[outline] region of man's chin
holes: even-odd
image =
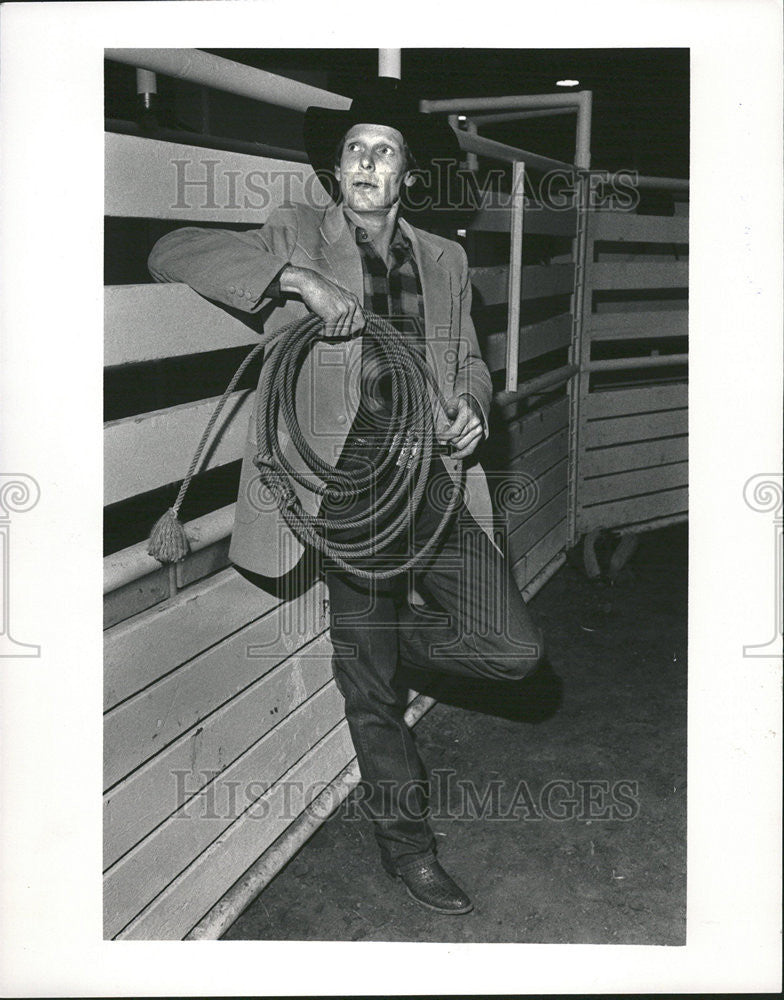
[[[358,213],[379,212],[389,211],[392,206],[383,195],[380,191],[375,190],[371,192],[362,192],[352,191],[345,199],[345,203],[349,208]]]

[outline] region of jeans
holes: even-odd
[[[435,839],[427,819],[428,795],[427,773],[416,749],[413,734],[403,719],[408,687],[396,677],[399,663],[415,670],[434,670],[465,677],[517,682],[531,672],[543,657],[543,639],[518,590],[508,565],[461,501],[433,555],[413,573],[378,582],[363,580],[328,563],[324,570],[330,598],[330,633],[334,649],[333,674],[345,702],[345,711],[362,778],[363,807],[371,814],[384,868],[393,873],[411,863],[435,853]],[[411,535],[397,546],[400,558],[421,547],[440,522],[443,506],[432,498],[448,495],[451,479],[440,458],[434,458],[426,495],[416,514]],[[407,597],[412,583],[426,598],[426,607],[412,606]],[[340,516],[361,513],[361,503]],[[345,531],[331,535],[344,540],[352,536]],[[350,462],[351,454],[344,451],[340,465]]]

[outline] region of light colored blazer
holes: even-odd
[[[149,268],[156,280],[185,282],[206,298],[252,313],[272,304],[265,292],[286,263],[311,268],[363,299],[363,275],[360,253],[339,205],[317,210],[302,204],[274,209],[263,228],[242,233],[186,227],[160,238],[150,255]],[[412,243],[423,292],[427,357],[444,397],[470,393],[482,409],[486,434],[492,390],[490,374],[481,357],[470,313],[471,291],[466,255],[461,245],[418,229],[401,219],[399,224]],[[297,413],[306,441],[321,458],[335,464],[357,410],[361,338],[348,341],[320,341],[303,362],[296,389]],[[271,577],[281,577],[299,561],[303,548],[286,526],[264,487],[260,486],[253,458],[257,453],[255,415],[251,416],[245,449],[230,552],[231,561],[242,568]],[[480,466],[475,463],[466,470],[466,501],[470,512],[491,537],[492,511],[487,483]],[[273,308],[265,328],[278,328],[308,313],[303,303],[292,300]],[[285,455],[295,468],[303,468],[282,421],[278,436]],[[319,498],[308,489],[295,486],[304,510],[316,514]],[[435,398],[431,398],[437,423],[445,418]],[[444,457],[449,473],[457,477],[457,463]]]

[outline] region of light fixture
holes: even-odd
[[[579,80],[571,79],[563,79],[556,82],[556,86],[563,87],[573,87],[579,85]]]

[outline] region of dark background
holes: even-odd
[[[630,169],[647,175],[689,177],[689,51],[685,49],[403,49],[401,79],[423,99],[565,92],[570,88],[556,88],[557,79],[579,79],[579,88],[593,90],[592,166],[597,169]],[[245,140],[258,141],[301,150],[301,114],[159,76],[159,112],[164,126]],[[207,49],[217,55],[352,97],[379,70],[377,49]],[[484,126],[481,134],[559,159],[574,161],[575,116],[569,115]],[[133,68],[107,62],[106,114],[108,118],[132,120],[136,115],[135,78]]]

